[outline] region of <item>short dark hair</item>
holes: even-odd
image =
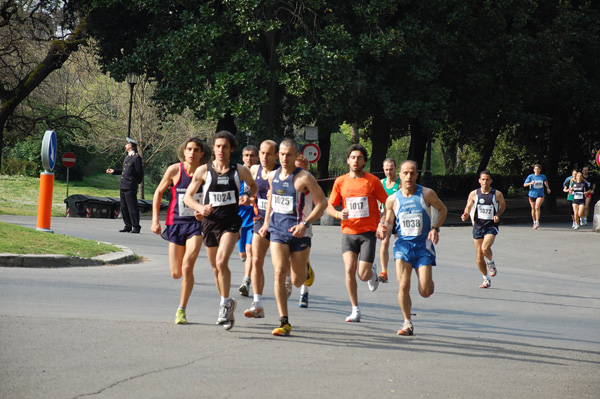
[[[227,139],[229,142],[232,149],[232,151],[237,148],[238,144],[238,143],[235,137],[231,132],[224,130],[217,132],[213,137],[213,144],[214,146],[214,142],[218,139]]]
[[[349,149],[347,154],[347,158],[349,158],[350,154],[354,151],[360,151],[362,154],[365,160],[365,162],[368,161],[368,153],[366,149],[360,144],[352,144]]]
[[[296,152],[299,153],[299,146],[297,142],[294,139],[290,138],[286,138],[280,143],[279,147],[283,147],[281,146],[287,147],[291,147],[295,148]]]
[[[204,150],[203,143],[202,139],[201,139],[198,137],[191,137],[185,141],[184,146],[183,144],[184,149],[186,148],[188,143],[192,142]]]
[[[386,158],[385,160],[384,158],[383,164],[388,163],[393,163],[394,166],[397,166],[395,159],[391,158]]]
[[[242,153],[249,151],[255,152],[253,153],[255,154],[253,155],[258,156],[258,149],[256,146],[252,145],[247,145],[243,148]]]
[[[488,175],[491,179],[492,177],[491,172],[488,170],[484,170],[480,172],[479,177],[480,179],[481,177],[481,175]]]

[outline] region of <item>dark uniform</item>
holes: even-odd
[[[143,173],[142,159],[136,151],[133,155],[127,155],[124,161],[123,168],[114,170],[113,175],[121,175],[120,190],[120,208],[125,227],[122,231],[131,231],[139,234],[141,227],[139,223],[140,215],[137,200],[138,185],[143,181]]]

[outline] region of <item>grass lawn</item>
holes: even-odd
[[[39,188],[40,180],[32,177],[0,175],[0,214],[31,216],[36,216],[38,209]],[[69,195],[80,194],[94,196],[119,198],[119,177],[105,174],[96,174],[83,180],[69,183]],[[52,213],[52,217],[66,217],[66,207],[65,201],[67,188],[66,182],[54,181]],[[145,197],[151,200],[154,192],[154,187],[145,187]]]
[[[27,254],[55,254],[88,258],[108,253],[120,251],[119,249],[111,245],[89,240],[80,239],[57,234],[51,234],[7,223],[0,222],[0,253]]]

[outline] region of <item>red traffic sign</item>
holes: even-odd
[[[62,163],[66,168],[70,168],[74,166],[76,163],[76,156],[74,153],[68,152],[62,155]]]
[[[600,167],[600,149],[596,155],[596,162],[599,167]]]
[[[320,149],[318,145],[313,143],[309,143],[305,145],[304,145],[301,151],[301,152],[310,164],[317,162],[320,158],[321,154]]]

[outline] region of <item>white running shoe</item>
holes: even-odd
[[[483,288],[487,288],[491,287],[491,280],[484,278],[483,283],[478,287]]]
[[[235,314],[234,314],[236,307],[237,303],[235,299],[234,298],[230,298],[229,306],[225,306],[226,312],[226,321],[222,323],[221,323],[225,330],[229,330],[234,327],[235,321]]]
[[[374,263],[373,262],[372,271],[372,277],[368,282],[368,286],[371,292],[373,292],[377,290],[379,284],[379,280],[377,272],[376,264]]]
[[[495,266],[495,262],[493,260],[489,262],[487,262],[486,261],[490,276],[493,277],[497,274],[497,270]]]
[[[359,308],[356,312],[354,311],[344,320],[347,322],[360,322],[361,318],[361,313]]]

